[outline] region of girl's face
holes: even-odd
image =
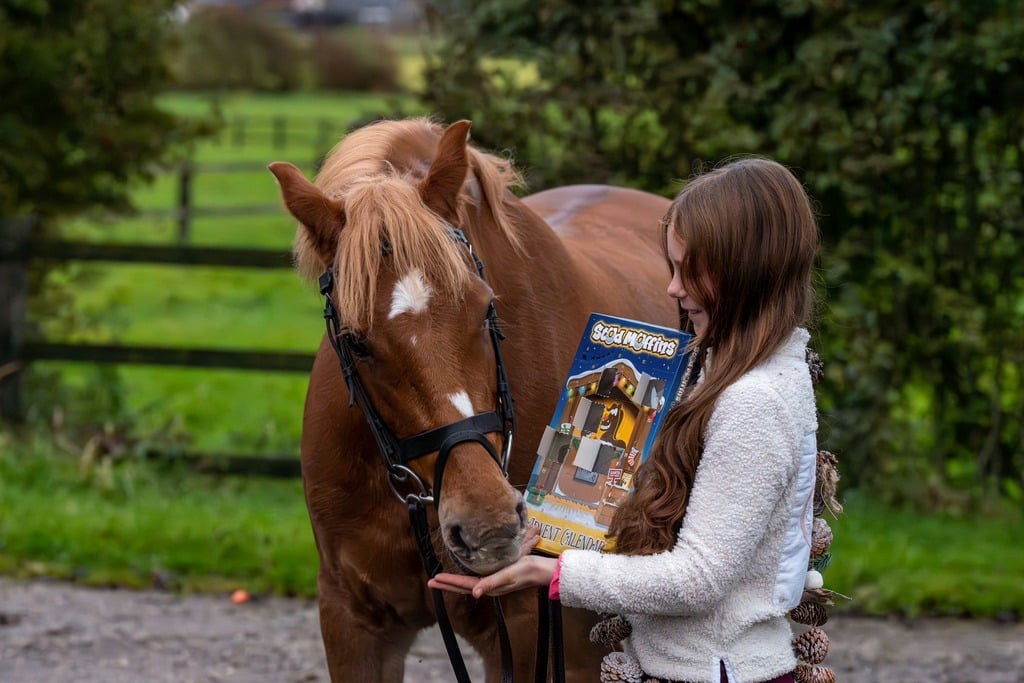
[[[681,306],[686,312],[693,326],[694,332],[699,336],[703,335],[708,325],[708,315],[705,308],[706,303],[696,299],[694,294],[687,291],[682,283],[681,272],[681,265],[686,252],[686,245],[675,233],[670,225],[667,229],[667,250],[672,269],[672,277],[666,291],[669,296],[678,300]]]

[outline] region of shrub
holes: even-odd
[[[355,91],[397,91],[398,61],[395,53],[380,35],[364,29],[348,29],[331,33],[323,31],[316,33],[312,48],[312,60],[318,86],[325,89]]]
[[[160,108],[155,97],[170,81],[163,49],[172,27],[167,14],[174,4],[173,0],[95,0],[86,2],[0,2],[0,91],[4,103],[0,110],[0,216],[31,214],[44,218],[38,225],[52,224],[51,220],[95,208],[127,210],[132,179],[151,176],[155,165],[175,146],[194,138],[200,132],[196,125],[178,118]]]
[[[841,454],[846,483],[870,488],[891,501],[935,509],[958,501],[945,486],[983,501],[999,490],[1018,501],[1024,488],[1021,406],[1024,402],[1024,266],[1019,247],[1024,231],[1024,56],[1024,27],[1015,4],[997,0],[952,0],[940,3],[844,2],[751,0],[747,2],[571,0],[434,0],[429,16],[443,39],[425,67],[426,104],[448,120],[471,118],[475,142],[489,148],[514,148],[533,190],[557,184],[613,181],[669,194],[693,168],[740,153],[769,155],[794,168],[820,205],[827,307],[816,347],[827,364],[821,391],[822,425],[829,449]],[[516,63],[536,66],[538,79],[520,80]]]
[[[180,28],[179,43],[174,60],[174,69],[178,83],[182,88],[199,90],[222,89],[244,89],[262,91],[284,91],[298,89],[302,84],[302,50],[296,39],[284,28],[271,23],[258,15],[245,12],[237,8],[212,8],[195,12]]]

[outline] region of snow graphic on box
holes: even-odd
[[[582,337],[554,413],[537,449],[537,458],[525,494],[530,523],[538,527],[542,536],[536,550],[555,556],[570,548],[606,550],[606,532],[614,515],[632,489],[635,472],[647,456],[666,412],[681,397],[683,376],[690,356],[685,349],[692,336],[679,330],[600,314],[592,314]]]

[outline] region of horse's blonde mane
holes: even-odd
[[[462,246],[451,238],[447,223],[423,204],[417,186],[428,170],[443,128],[427,118],[377,122],[348,134],[329,154],[314,183],[326,194],[343,202],[346,222],[338,238],[335,265],[338,273],[336,294],[342,325],[365,330],[372,322],[376,284],[384,258],[383,248],[387,244],[396,272],[408,272],[417,267],[440,293],[455,296],[463,290],[469,275]],[[463,227],[470,224],[470,207],[486,207],[498,231],[508,239],[514,249],[521,250],[521,242],[505,201],[505,190],[522,183],[510,161],[467,147],[470,170],[465,187],[477,186],[470,191],[463,188],[458,220]],[[298,227],[293,253],[298,271],[310,280],[318,277],[323,267],[304,227]]]

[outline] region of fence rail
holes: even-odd
[[[76,343],[45,340],[25,341],[25,313],[28,296],[28,265],[33,260],[164,264],[178,266],[214,266],[236,268],[279,269],[292,267],[291,255],[288,251],[271,249],[139,244],[104,244],[69,241],[32,241],[30,221],[0,221],[0,275],[0,288],[8,302],[0,310],[0,416],[10,424],[23,420],[21,393],[22,373],[27,364],[39,361],[77,362],[232,369],[249,371],[309,373],[315,354],[287,351],[217,348],[198,348]],[[178,457],[200,471],[271,476],[294,476],[299,472],[296,456],[187,453]],[[160,457],[156,452],[146,457]]]
[[[310,372],[314,358],[313,354],[294,352],[172,347],[78,343],[29,342],[22,346],[22,362],[37,361],[54,361],[87,362],[111,364],[132,364],[289,372]]]
[[[276,269],[292,267],[292,257],[289,251],[254,248],[222,247],[203,247],[175,245],[93,243],[77,241],[54,241],[28,242],[18,247],[13,255],[18,260],[36,259],[58,261],[103,261],[125,263],[146,263],[191,266],[214,266]]]

